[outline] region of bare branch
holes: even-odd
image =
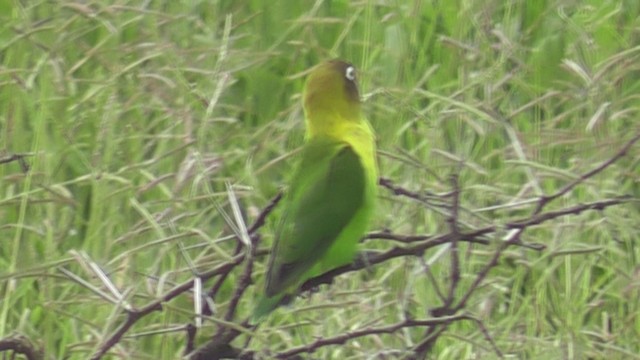
[[[371,335],[382,334],[391,334],[403,328],[412,327],[430,327],[462,320],[467,320],[472,319],[467,315],[463,314],[439,318],[420,320],[416,320],[408,319],[399,323],[387,326],[375,328],[370,328],[354,331],[349,331],[334,337],[318,339],[310,344],[290,349],[273,355],[275,359],[288,359],[298,354],[315,352],[319,348],[330,345],[338,345],[357,338]]]
[[[390,190],[393,194],[402,196],[421,202],[432,204],[432,205],[441,207],[444,205],[440,203],[436,204],[432,201],[432,198],[443,197],[442,195],[438,195],[427,193],[423,194],[409,190],[400,186],[395,185],[390,179],[386,178],[379,178],[378,184]]]
[[[260,228],[264,225],[267,217],[273,210],[277,205],[282,198],[284,193],[280,192],[273,198],[272,198],[265,208],[261,212],[252,225],[248,230],[248,232],[251,236],[253,234]]]
[[[388,232],[371,233],[364,239],[386,239],[403,243],[384,252],[362,252],[356,261],[306,281],[301,288],[303,292],[324,283],[329,283],[337,276],[401,257],[414,256],[420,257],[430,248],[447,244],[452,245],[451,284],[443,306],[439,309],[434,309],[433,314],[447,315],[462,311],[472,294],[476,291],[492,269],[496,266],[505,249],[510,246],[523,246],[519,236],[527,229],[567,215],[574,215],[593,210],[600,210],[634,200],[629,197],[620,197],[576,205],[553,211],[541,212],[545,205],[569,192],[576,186],[603,171],[625,155],[640,138],[639,133],[611,158],[551,195],[540,197],[536,207],[529,217],[518,219],[503,225],[495,225],[464,231],[458,229],[458,215],[460,191],[456,179],[452,179],[453,185],[451,211],[449,218],[449,233],[440,235],[401,235]],[[275,354],[275,358],[292,358],[299,354],[314,352],[324,346],[341,344],[356,338],[369,335],[391,333],[407,327],[427,327],[424,339],[413,348],[415,354],[426,354],[438,338],[453,321],[466,320],[475,321],[498,355],[503,356],[480,321],[467,315],[456,315],[424,320],[408,320],[392,325],[349,332],[329,338],[319,339],[312,343]],[[513,230],[510,238],[502,242],[489,261],[481,270],[463,296],[454,304],[454,298],[460,275],[459,270],[458,243],[490,244],[486,237],[504,230]],[[246,260],[245,266],[224,318],[227,323],[234,320],[238,303],[251,282],[254,258],[262,253],[254,246],[251,254],[237,254],[234,258],[212,270],[199,276],[203,281],[216,276],[224,277]],[[190,280],[173,288],[158,299],[139,309],[127,312],[127,318],[100,347],[91,359],[99,359],[110,350],[139,319],[152,312],[162,310],[162,303],[170,300],[191,289],[194,280]],[[191,359],[219,358],[217,354],[228,354],[238,358],[253,359],[253,352],[245,352],[230,345],[245,329],[250,330],[251,326],[246,321],[237,327],[221,326],[215,337],[189,355]],[[258,230],[283,196],[278,193],[263,210],[248,231],[255,245],[259,240]],[[380,184],[390,189],[396,194],[408,197],[417,201],[426,201],[426,196],[396,186],[386,179],[380,179]],[[543,247],[527,246],[539,251]],[[191,343],[189,350],[194,349]]]
[[[453,310],[458,311],[464,308],[468,300],[486,277],[492,268],[497,265],[502,254],[506,248],[520,241],[520,237],[526,228],[559,217],[571,214],[578,214],[589,209],[602,210],[607,207],[629,201],[630,197],[623,197],[590,203],[586,205],[578,205],[560,210],[540,214],[542,209],[551,201],[565,194],[581,183],[601,172],[621,158],[626,155],[629,150],[640,138],[640,134],[637,134],[620,150],[610,158],[595,168],[583,174],[576,180],[568,184],[557,192],[549,196],[541,196],[537,205],[530,218],[508,224],[505,228],[518,230],[505,241],[501,245],[495,252],[491,259],[479,273],[474,281],[458,304]]]
[[[0,157],[0,164],[4,164],[16,161],[20,164],[22,171],[25,173],[29,171],[29,165],[26,163],[25,158],[34,155],[30,153],[15,153],[17,154],[13,154],[6,156]]]
[[[194,279],[192,279],[176,286],[163,295],[158,299],[139,309],[127,312],[127,318],[116,330],[98,349],[91,357],[92,360],[101,359],[113,346],[117,344],[127,331],[139,320],[145,316],[153,312],[162,310],[162,303],[169,301],[178,296],[188,291],[193,287]],[[213,277],[229,271],[243,261],[245,255],[238,255],[229,261],[211,270],[200,275],[200,278],[205,281]]]
[[[0,352],[9,351],[13,351],[14,354],[10,357],[14,358],[16,353],[24,355],[28,360],[39,360],[44,359],[44,354],[42,350],[37,348],[27,337],[20,335],[15,335],[0,340]]]
[[[577,215],[588,210],[604,210],[605,208],[627,202],[633,201],[633,198],[629,196],[620,196],[620,197],[599,201],[578,205],[554,211],[551,211],[533,216],[529,218],[509,223],[505,227],[509,229],[522,229],[543,223],[547,221],[568,215]]]
[[[169,301],[185,292],[189,291],[193,287],[194,278],[173,288],[158,299],[139,309],[131,311],[127,313],[127,318],[120,326],[100,347],[92,356],[91,359],[99,359],[111,349],[137,321],[148,314],[162,309],[162,303]],[[253,260],[256,254],[256,247],[254,246],[248,260],[241,281],[236,289],[228,310],[225,316],[225,320],[229,321],[233,319],[237,306],[242,295],[251,283],[251,276],[253,269]],[[221,278],[216,285],[220,285],[233,269],[245,260],[245,254],[241,254],[238,248],[235,257],[226,263],[223,264],[214,269],[199,275],[203,282],[215,276],[220,276]],[[259,228],[264,225],[267,216],[275,207],[282,197],[282,193],[278,193],[262,211],[247,232],[251,235],[252,241],[256,242],[259,237],[254,235]],[[215,290],[219,287],[215,286],[209,293],[211,297],[215,296]]]
[[[453,303],[456,289],[457,289],[460,278],[459,253],[458,252],[458,243],[460,235],[457,223],[458,223],[458,215],[460,191],[457,172],[451,176],[452,195],[451,200],[451,212],[448,220],[451,237],[451,246],[450,250],[451,254],[451,270],[449,291],[443,307],[448,307]]]
[[[224,321],[229,321],[233,320],[237,306],[242,296],[246,290],[251,284],[251,280],[253,272],[253,267],[255,256],[256,250],[256,246],[252,246],[250,250],[249,255],[246,261],[245,269],[238,282],[236,288],[229,304],[227,312],[224,317]],[[221,329],[225,327],[222,325]]]
[[[249,351],[244,351],[231,346],[230,343],[242,332],[238,329],[245,329],[249,331],[253,329],[248,320],[238,325],[238,328],[227,328],[221,333],[217,334],[212,339],[201,346],[187,356],[186,358],[190,360],[207,360],[230,359],[253,359],[253,352]]]
[[[395,258],[410,256],[422,256],[425,250],[451,242],[454,236],[450,233],[436,236],[410,236],[382,233],[371,233],[368,238],[401,239],[417,239],[422,238],[426,239],[413,241],[407,246],[397,246],[385,252],[375,252],[371,251],[360,253],[358,257],[353,263],[339,267],[316,277],[307,280],[301,287],[301,291],[308,291],[322,284],[329,284],[337,276],[350,272],[357,271],[370,266],[379,264]],[[469,231],[459,233],[459,242],[475,243],[487,245],[489,241],[481,237],[492,234],[504,229],[524,229],[571,214],[579,214],[588,210],[600,210],[631,201],[630,197],[622,197],[573,206],[565,209],[543,213],[533,218],[525,218],[508,223],[502,226],[493,225]],[[505,248],[509,246],[522,246],[519,241],[514,240],[501,243]],[[524,247],[539,251],[543,250],[542,246],[528,245]]]
[[[382,232],[372,232],[368,234],[364,237],[365,240],[370,239],[381,239],[392,240],[404,243],[413,243],[419,241],[427,240],[433,238],[433,235],[404,235],[396,234],[386,231]]]
[[[568,184],[557,192],[551,195],[541,197],[535,212],[533,213],[535,214],[539,213],[548,203],[564,195],[583,182],[601,172],[613,164],[618,160],[627,154],[631,147],[640,140],[640,133],[638,133],[630,140],[614,155],[595,168],[581,175],[579,178]]]

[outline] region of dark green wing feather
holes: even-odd
[[[363,166],[357,154],[348,144],[327,139],[315,139],[305,145],[300,165],[292,181],[285,205],[285,211],[276,234],[276,243],[267,275],[266,296],[272,296],[284,291],[293,286],[298,286],[304,274],[311,269],[326,252],[364,203],[365,191],[365,174]]]

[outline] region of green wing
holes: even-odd
[[[267,276],[266,295],[270,297],[280,293],[293,286],[298,286],[306,272],[310,270],[327,251],[342,231],[353,219],[357,211],[364,205],[365,195],[365,172],[359,157],[347,143],[326,139],[315,139],[305,145],[300,165],[293,179],[287,198],[285,212],[276,234],[276,241]]]

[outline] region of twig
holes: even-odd
[[[542,209],[551,201],[565,194],[578,185],[601,172],[627,154],[628,150],[640,139],[640,134],[637,134],[620,150],[610,158],[595,168],[583,174],[577,179],[567,185],[557,192],[549,196],[541,196],[535,209],[530,218],[510,223],[505,227],[508,229],[517,229],[495,252],[491,259],[478,274],[471,285],[453,310],[458,311],[464,308],[470,297],[484,280],[492,268],[497,265],[502,254],[506,248],[520,240],[520,236],[526,228],[559,217],[570,214],[578,214],[584,211],[592,209],[602,210],[607,207],[629,201],[630,197],[620,197],[603,201],[594,202],[584,205],[578,205],[557,211],[553,211],[541,214]]]
[[[236,328],[227,328],[222,333],[218,334],[209,341],[204,344],[188,355],[186,358],[190,360],[207,360],[230,359],[253,359],[253,351],[244,351],[233,347],[229,344],[242,332]],[[249,330],[253,328],[247,320],[240,324],[239,327]]]
[[[396,234],[386,231],[382,232],[372,232],[366,235],[363,239],[380,239],[393,240],[398,242],[407,243],[413,243],[419,241],[427,240],[433,238],[433,235],[404,235]]]
[[[405,356],[404,360],[414,360],[423,359],[433,346],[439,337],[447,328],[446,326],[433,326],[428,328],[424,337],[421,342],[420,342],[414,346],[407,356]]]
[[[551,211],[533,216],[529,218],[509,223],[504,226],[508,229],[521,229],[540,224],[549,220],[561,217],[567,215],[577,215],[588,210],[603,210],[608,207],[633,200],[632,196],[621,196],[615,198],[578,205],[554,211]]]
[[[411,191],[402,187],[393,184],[393,182],[389,179],[380,177],[379,181],[379,185],[380,185],[392,191],[396,195],[400,195],[419,201],[424,201],[424,196],[416,192]]]
[[[139,309],[135,310],[127,311],[127,318],[111,336],[106,340],[102,344],[90,359],[94,360],[101,359],[112,347],[116,345],[128,330],[139,320],[145,316],[153,312],[162,310],[162,303],[169,301],[185,292],[189,291],[193,287],[194,279],[191,279],[173,288],[156,300]],[[229,271],[243,261],[245,255],[239,255],[227,262],[211,270],[200,275],[200,278],[204,281]]]
[[[477,290],[488,274],[498,263],[505,249],[510,246],[520,245],[520,236],[526,229],[567,215],[578,214],[590,210],[600,210],[632,200],[628,197],[621,197],[577,205],[554,211],[542,212],[543,208],[550,202],[564,195],[581,183],[601,172],[625,155],[640,138],[639,133],[611,158],[567,185],[554,194],[540,197],[535,209],[529,217],[509,222],[501,226],[493,225],[467,231],[460,231],[457,225],[457,210],[459,206],[459,189],[454,186],[452,210],[449,220],[450,224],[450,233],[436,236],[426,235],[407,236],[388,233],[372,233],[366,237],[372,239],[376,238],[394,240],[407,245],[397,246],[385,252],[369,254],[366,259],[362,256],[352,264],[338,268],[306,281],[302,287],[303,291],[313,288],[321,284],[331,282],[333,278],[342,274],[385,262],[398,257],[421,256],[427,249],[449,243],[456,249],[459,242],[487,244],[490,242],[482,237],[505,229],[513,231],[510,238],[502,242],[489,261],[480,271],[469,288],[453,307],[453,299],[459,278],[457,253],[452,252],[452,283],[445,303],[448,313],[455,313],[463,310],[472,294]],[[502,355],[484,327],[478,320],[466,315],[459,315],[425,320],[407,320],[394,325],[349,332],[330,338],[319,339],[312,343],[275,354],[276,358],[291,358],[298,354],[313,352],[324,346],[340,344],[355,338],[375,334],[392,333],[406,327],[429,327],[423,340],[413,349],[418,353],[425,354],[453,321],[466,320],[475,321],[498,355]],[[127,312],[127,318],[120,326],[99,348],[91,359],[99,359],[114,346],[137,321],[148,314],[162,309],[162,303],[170,300],[191,289],[193,279],[173,288],[160,298],[137,310]],[[244,261],[248,261],[224,318],[226,322],[233,320],[238,303],[250,283],[254,259],[257,249],[247,256],[241,254],[224,264],[200,276],[204,281],[218,275],[224,276]],[[217,336],[205,345],[197,349],[189,357],[193,359],[219,359],[218,355],[229,354],[237,357],[252,358],[253,353],[249,352],[245,353],[228,345],[242,332],[237,328],[222,327]],[[282,198],[282,194],[277,194],[263,210],[248,231],[254,244],[258,242],[257,230],[264,225],[267,216]],[[391,189],[394,193],[420,201],[426,201],[425,196],[394,185],[386,179],[380,179],[380,184]],[[239,327],[249,329],[250,325],[246,321]]]
[[[280,192],[273,198],[272,198],[265,208],[261,212],[256,219],[252,225],[248,230],[249,235],[253,235],[261,227],[264,225],[267,217],[273,210],[277,205],[282,198],[284,193]]]
[[[197,332],[197,327],[192,324],[188,324],[185,329],[186,331],[186,344],[184,352],[184,355],[186,355],[193,351],[195,347],[195,339]]]
[[[426,335],[421,342],[417,344],[405,358],[407,360],[423,359],[433,346],[441,334],[446,330],[449,323],[438,326],[429,327]],[[465,319],[475,322],[488,343],[490,344],[493,350],[499,358],[503,358],[504,356],[502,352],[497,345],[482,322],[482,321],[472,316],[467,316]]]
[[[439,318],[420,320],[407,319],[399,323],[382,327],[374,328],[370,328],[347,332],[330,338],[321,338],[309,344],[290,349],[273,355],[273,358],[280,359],[287,359],[302,353],[312,353],[323,346],[344,344],[348,341],[361,337],[379,334],[391,334],[403,328],[414,327],[430,327],[461,320],[468,320],[472,319],[467,315],[463,314]]]
[[[227,312],[224,317],[224,321],[229,321],[233,320],[237,306],[239,303],[240,299],[246,290],[251,284],[251,281],[256,250],[256,246],[252,246],[247,257],[244,271],[239,280],[233,295],[229,303]],[[220,331],[226,327],[222,326]]]
[[[14,358],[16,353],[24,355],[28,360],[39,360],[44,359],[44,354],[42,350],[37,348],[27,337],[20,335],[15,335],[0,340],[0,352],[9,351],[13,351],[14,353],[11,358]]]
[[[425,240],[413,242],[407,246],[397,246],[384,252],[370,252],[360,255],[353,263],[342,266],[308,280],[301,287],[302,291],[310,290],[322,284],[329,284],[337,276],[350,272],[357,271],[366,267],[379,264],[395,258],[410,256],[421,256],[425,250],[452,242],[452,235],[448,233],[443,235],[433,236],[425,236]],[[535,222],[527,218],[513,221],[502,226],[492,225],[466,232],[461,231],[459,235],[459,242],[489,244],[489,240],[480,238],[504,229],[525,229],[570,214],[579,214],[587,210],[602,209],[628,202],[631,198],[621,197],[575,206],[565,209],[543,213],[534,218]],[[396,238],[403,239],[405,235],[383,234],[381,238]],[[521,246],[521,244],[515,241],[501,243],[507,246]],[[540,247],[529,245],[525,247],[540,251]],[[380,233],[375,233],[371,235],[380,235]]]
[[[583,174],[577,179],[565,186],[557,192],[548,196],[542,196],[539,201],[534,214],[538,213],[550,202],[562,196],[572,190],[573,188],[601,172],[621,158],[626,155],[631,147],[640,140],[640,133],[638,133],[629,141],[612,157],[605,161],[595,168]]]
[[[12,154],[7,156],[1,157],[0,158],[0,164],[1,164],[9,163],[17,160],[20,165],[23,172],[25,173],[29,171],[29,166],[24,159],[29,156],[33,156],[33,154],[29,153],[15,153],[17,154]]]
[[[452,195],[451,206],[451,213],[448,220],[451,237],[451,245],[450,249],[451,255],[451,282],[449,288],[449,293],[443,306],[447,308],[453,303],[460,278],[458,244],[460,236],[457,224],[458,220],[458,215],[460,191],[457,172],[451,176]]]
[[[258,251],[257,246],[260,236],[256,234],[257,230],[264,225],[267,217],[273,210],[284,194],[278,193],[261,212],[254,222],[247,230],[253,244],[246,260],[245,269],[235,290],[224,318],[226,322],[233,320],[237,306],[242,296],[251,283],[251,278],[253,271],[253,262]],[[228,344],[239,335],[240,330],[221,325],[216,335],[213,340],[193,351],[188,358],[197,359],[203,358],[210,359],[214,358],[212,354],[229,355],[235,357],[239,353]],[[228,265],[224,270],[218,271],[215,275],[221,275],[216,283],[208,293],[211,298],[214,298],[219,288],[234,268],[245,260],[245,256],[240,254],[241,246],[236,247],[234,261]],[[205,276],[211,273],[211,271],[200,276],[205,281],[213,276]],[[249,329],[250,325],[246,322],[239,326]],[[128,324],[128,320],[122,327]],[[192,352],[192,348],[188,350]]]
[[[404,188],[400,186],[395,185],[390,179],[380,177],[378,183],[379,185],[388,189],[394,194],[403,196],[420,202],[429,203],[435,206],[442,207],[444,206],[441,204],[437,204],[430,202],[430,198],[441,197],[445,197],[449,194],[444,195],[440,195],[431,194],[427,195],[412,191]]]

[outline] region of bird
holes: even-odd
[[[264,290],[253,311],[252,320],[257,322],[282,304],[288,302],[299,292],[299,288],[306,280],[352,262],[357,252],[357,244],[367,230],[375,208],[378,170],[376,159],[375,135],[372,126],[363,115],[355,68],[351,63],[336,58],[319,64],[312,68],[306,80],[303,92],[303,106],[305,122],[305,141],[300,154],[300,158],[283,199],[283,211],[275,227],[274,241],[266,274]]]

